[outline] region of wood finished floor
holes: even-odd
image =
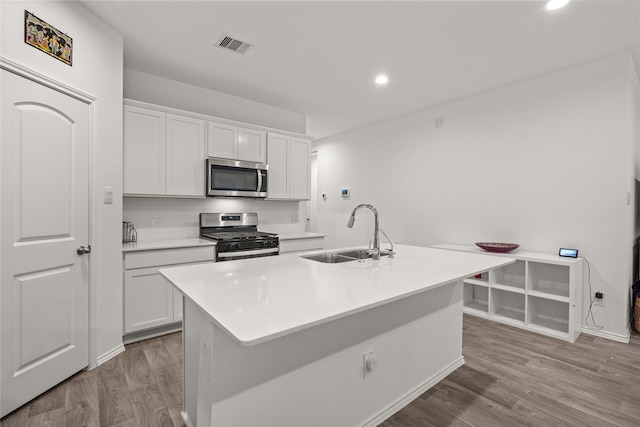
[[[464,365],[382,424],[382,427],[447,426],[464,427],[539,426],[640,426],[640,335],[633,334],[629,345],[583,334],[572,344],[474,317],[465,315],[463,345]],[[78,374],[4,418],[0,427],[59,426],[73,427],[78,426],[185,426],[180,417],[182,402],[182,373],[181,335],[177,333],[125,346],[126,351],[96,369]]]

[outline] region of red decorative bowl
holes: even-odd
[[[511,243],[491,242],[476,242],[475,244],[479,247],[486,251],[491,252],[495,252],[502,253],[509,252],[519,247],[519,245]]]

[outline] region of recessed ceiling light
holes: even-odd
[[[551,11],[552,10],[560,9],[561,8],[565,6],[571,0],[549,0],[546,5],[546,9]]]
[[[378,75],[375,80],[376,84],[381,85],[386,84],[388,81],[389,80],[387,76],[385,75]]]

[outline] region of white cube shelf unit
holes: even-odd
[[[517,250],[509,253],[490,253],[474,246],[447,244],[440,244],[433,248],[479,253],[515,259],[515,263],[475,275],[464,280],[464,312],[493,320],[571,342],[576,340],[582,330],[582,294],[584,278],[584,260],[580,258],[573,259],[546,254],[527,252]]]

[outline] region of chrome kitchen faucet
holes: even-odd
[[[375,220],[374,227],[374,235],[373,248],[371,251],[373,260],[379,260],[381,252],[380,247],[380,241],[379,236],[380,232],[379,223],[379,219],[377,210],[371,205],[366,203],[362,203],[364,204],[357,205],[353,210],[348,221],[347,226],[348,228],[352,228],[354,224],[355,220],[355,215],[358,210],[362,208],[366,208],[372,211],[374,215]],[[389,256],[393,259],[393,244],[385,234],[385,236],[391,245]]]

